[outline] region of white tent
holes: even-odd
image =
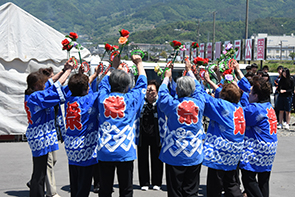
[[[23,104],[24,102],[24,91],[26,88],[26,78],[29,73],[37,70],[41,67],[53,67],[54,71],[56,72],[62,69],[63,65],[67,60],[67,52],[62,50],[61,40],[65,39],[65,35],[64,35],[12,3],[6,3],[0,7],[0,77],[0,135],[6,135],[21,134],[25,133],[27,125],[27,119]],[[82,59],[90,62],[90,52],[84,48],[81,52]],[[79,57],[77,49],[71,49],[71,56],[75,56],[78,60]]]

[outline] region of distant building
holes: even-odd
[[[284,34],[285,35],[279,36],[271,36],[267,34],[263,33],[258,33],[260,34],[255,34],[250,37],[253,39],[255,39],[255,46],[257,46],[257,38],[267,38],[267,60],[280,60],[280,59],[285,60],[289,60],[293,59],[289,56],[290,53],[295,52],[295,37],[293,33],[290,35],[289,36]],[[254,57],[255,59],[257,58],[255,57]]]
[[[133,46],[138,47],[140,50],[144,51],[148,51],[153,50],[162,51],[173,50],[173,48],[168,44],[154,44],[138,43],[133,43],[133,42],[129,44],[129,46]]]

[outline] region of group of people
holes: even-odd
[[[240,169],[242,174],[242,183],[248,197],[269,197],[269,180],[277,146],[277,121],[275,111],[270,103],[271,85],[262,77],[253,77],[250,84],[239,68],[239,64],[235,61],[231,61],[240,80],[218,86],[211,81],[208,71],[204,75],[204,79],[215,92],[214,97],[208,94],[191,70],[191,63],[186,60],[185,65],[187,76],[179,77],[175,83],[172,78],[172,67],[164,71],[164,78],[160,87],[155,80],[148,81],[140,56],[133,54],[132,59],[138,70],[138,76],[134,87],[130,86],[131,82],[130,75],[121,67],[119,57],[115,57],[113,64],[114,69],[100,80],[98,66],[94,74],[89,77],[82,73],[82,69],[70,77],[66,86],[61,86],[70,75],[75,63],[68,61],[62,71],[53,76],[44,75],[44,69],[28,74],[27,81],[28,87],[25,93],[25,106],[29,124],[26,134],[33,156],[33,171],[30,188],[30,196],[44,196],[44,183],[46,175],[48,155],[58,149],[58,140],[57,127],[61,130],[69,165],[70,188],[72,197],[79,197],[88,196],[90,191],[93,173],[93,169],[99,168],[99,197],[112,196],[115,168],[117,172],[120,196],[133,196],[133,160],[138,159],[139,181],[142,190],[148,190],[151,183],[153,190],[159,190],[162,184],[163,168],[165,162],[167,190],[168,196],[198,196],[201,165],[207,166],[207,197],[219,197],[224,190],[226,196],[243,196],[240,186],[239,175]],[[205,134],[202,122],[203,116],[210,117],[209,128]],[[65,123],[64,125],[60,107],[63,103],[65,107]],[[149,172],[149,149],[151,156],[151,179]]]
[[[273,92],[272,83],[271,84],[270,82],[271,88],[271,93],[274,93],[274,105],[276,113],[278,120],[278,128],[281,129],[285,129],[289,130],[292,105],[294,106],[295,100],[294,95],[295,77],[290,75],[290,70],[287,68],[282,67],[284,66],[278,66],[277,71],[279,75],[274,81],[275,88],[275,92]],[[268,73],[269,72],[269,68],[266,64],[262,69],[258,70],[258,67],[256,63],[254,63],[250,65],[252,66],[247,66],[246,68],[247,72],[244,76],[248,79],[251,84],[252,82],[252,78],[256,75],[260,76],[264,78],[268,81],[271,82],[270,77]]]

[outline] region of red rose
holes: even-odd
[[[194,58],[193,63],[196,64],[197,64],[197,58]]]
[[[68,39],[64,39],[61,43],[64,47],[65,46],[69,44],[70,42],[69,43]]]
[[[120,31],[121,36],[124,37],[128,38],[129,37],[129,33],[131,33],[127,30],[123,29]]]
[[[67,50],[70,51],[73,46],[71,45],[65,45],[64,47],[63,45],[63,50]]]
[[[70,38],[74,40],[76,40],[78,38],[78,34],[73,32],[70,32],[69,35]]]
[[[113,48],[110,44],[106,43],[105,46],[106,51],[112,51],[113,49]]]
[[[195,64],[199,64],[199,63],[204,61],[204,59],[200,57],[196,57],[195,59],[194,57],[193,63]]]
[[[193,47],[191,48],[198,48],[199,46],[199,44],[195,42],[193,42],[191,46]]]
[[[69,44],[71,43],[67,40],[69,39],[64,39],[61,43],[63,46],[62,50],[66,50],[70,51],[73,46]]]
[[[177,49],[183,44],[181,42],[174,40],[171,42],[170,41],[170,45],[175,49]]]
[[[113,45],[113,48],[117,50],[119,49],[119,46],[115,45]]]
[[[172,41],[174,45],[174,47],[178,47],[181,46],[181,42],[174,40]]]
[[[207,59],[206,57],[203,62],[203,65],[207,65],[209,61],[208,57]]]
[[[227,75],[228,74],[232,74],[232,69],[228,69],[223,72],[223,76]]]

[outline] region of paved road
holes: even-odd
[[[26,185],[26,183],[30,178],[32,171],[32,164],[31,153],[28,144],[25,142],[19,142],[15,143],[0,143],[0,153],[1,157],[0,164],[1,169],[0,172],[0,197],[4,196],[25,197],[29,196],[29,190]],[[274,164],[270,182],[270,197],[291,197],[295,196],[295,135],[293,135],[294,131],[286,131],[292,135],[279,135],[279,142],[278,149]],[[60,149],[57,154],[58,158],[58,161],[55,167],[55,171],[58,193],[63,197],[70,196],[69,191],[69,184],[67,160],[63,144],[60,144]],[[145,192],[140,190],[137,169],[137,163],[135,160],[134,173],[134,196],[147,197],[163,197],[167,195],[166,190],[166,181],[164,176],[163,178],[163,186],[161,191],[156,191],[150,190]],[[206,176],[207,168],[203,166],[201,171],[200,192],[199,196],[206,196]],[[115,182],[114,189],[115,191],[113,196],[118,196],[118,187],[116,179]],[[92,192],[91,192],[90,197],[98,196]],[[278,132],[283,132],[282,130],[278,130]]]

